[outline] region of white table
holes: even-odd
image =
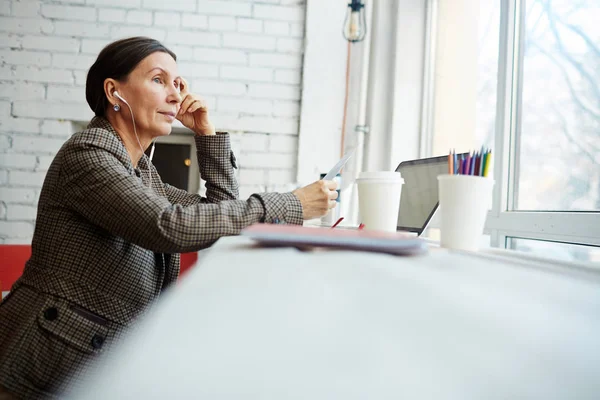
[[[600,399],[600,275],[514,259],[513,263],[490,256],[462,254],[434,248],[429,255],[411,258],[338,251],[302,252],[292,249],[257,249],[244,238],[221,239],[198,263],[181,284],[171,291],[115,351],[115,358],[104,361],[83,392],[73,396],[78,399],[488,399]]]

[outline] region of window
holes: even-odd
[[[476,142],[487,148],[492,148],[494,143],[494,138],[496,114],[497,81],[498,67],[498,50],[500,15],[500,5],[498,1],[481,1],[479,14],[478,29],[477,89],[476,108]]]
[[[520,210],[600,210],[600,23],[600,3],[596,0],[526,0],[525,5],[522,68],[522,88],[518,136],[516,146],[517,155],[515,177],[514,208]]]
[[[422,156],[442,155],[453,147],[459,152],[484,146],[494,149],[494,203],[485,225],[492,245],[547,255],[563,260],[599,262],[600,242],[600,23],[600,3],[596,0],[472,0],[448,7],[435,0],[429,0],[439,8],[436,29],[444,34],[436,36],[438,41],[431,67],[436,71],[432,104],[423,104],[433,108],[433,128],[424,123],[421,143],[432,143],[420,149]],[[476,43],[469,35],[473,30],[466,19],[460,21],[458,33],[449,33],[466,14],[477,21]],[[443,51],[439,49],[440,36],[455,35]],[[465,72],[451,66],[461,65],[469,72],[469,64],[477,65],[476,73]],[[462,82],[459,90],[447,82],[448,75]],[[471,87],[476,88],[476,96],[470,95]]]
[[[426,67],[435,70],[433,82],[428,84],[434,86],[433,127],[432,132],[424,134],[433,136],[431,146],[422,150],[422,156],[436,156],[447,154],[449,148],[455,148],[457,152],[464,152],[483,146],[491,148],[494,142],[498,72],[498,51],[500,16],[500,3],[494,0],[467,0],[458,7],[450,2],[440,2],[436,21],[430,24],[434,30],[438,31],[436,56],[430,58],[432,63]],[[478,13],[466,12],[466,9],[479,9]],[[472,63],[474,68],[465,68]],[[462,25],[463,29],[457,29],[457,25]]]

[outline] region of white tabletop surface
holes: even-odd
[[[205,255],[179,285],[169,292],[91,377],[84,390],[72,396],[78,399],[493,399],[600,399],[600,277],[595,274],[477,255],[455,253],[433,248],[427,256],[399,257],[358,252],[330,251],[301,252],[294,249],[263,249],[253,247],[249,239],[223,238]]]

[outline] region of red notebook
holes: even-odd
[[[425,253],[428,245],[422,240],[402,232],[386,232],[362,230],[353,230],[306,227],[282,224],[254,224],[241,231],[241,235],[248,237],[263,245],[271,246],[312,247],[323,247],[384,253],[399,255],[409,255]]]

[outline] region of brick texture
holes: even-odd
[[[295,180],[304,38],[305,0],[180,0],[171,2],[160,0],[0,0],[0,243],[27,243],[33,234],[38,196],[46,173],[55,154],[69,136],[86,125],[93,114],[85,101],[85,82],[87,71],[103,47],[117,38],[139,35],[155,37],[177,53],[180,73],[188,79],[192,90],[206,99],[217,128],[232,132],[232,145],[237,154],[240,167],[238,174],[243,198],[254,192],[290,183]]]

